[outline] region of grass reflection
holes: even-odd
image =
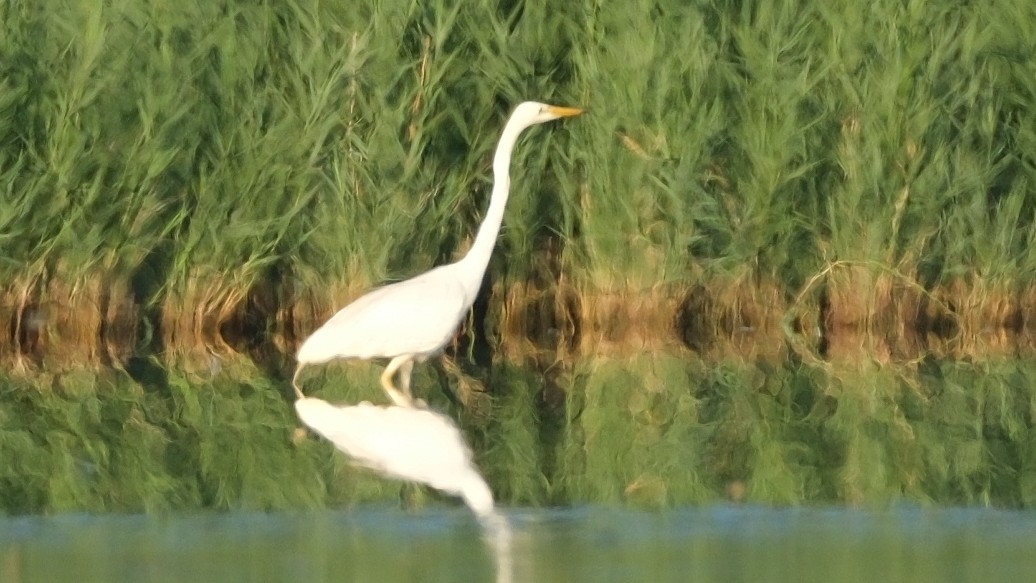
[[[837,368],[821,368],[733,360],[712,365],[671,356],[589,360],[575,367],[558,479],[568,500],[655,506],[708,502],[724,499],[775,504],[838,503],[878,505],[906,499],[929,504],[1031,506],[1033,499],[1033,384],[1027,381],[1034,365],[1022,360],[975,364],[937,361],[901,368],[872,365]]]
[[[884,505],[903,500],[924,504],[1031,507],[1036,503],[1035,362],[1006,358],[972,362],[925,359],[899,366],[847,361],[812,367],[794,361],[703,360],[683,351],[623,358],[599,356],[580,359],[544,374],[531,368],[496,361],[484,376],[488,406],[473,412],[455,392],[456,374],[424,366],[414,378],[418,394],[458,421],[475,451],[476,460],[501,504],[528,506],[589,503],[655,508],[726,501],[778,504]],[[191,509],[261,509],[337,507],[376,502],[414,506],[440,501],[438,495],[373,476],[333,454],[331,446],[300,431],[285,383],[242,361],[225,362],[204,373],[182,373],[171,367],[138,381],[121,371],[78,371],[52,375],[0,377],[0,509],[9,514],[87,511],[158,512]],[[309,392],[333,402],[381,401],[374,366],[359,364],[327,367],[307,383]]]
[[[701,473],[703,445],[707,442],[709,428],[699,422],[700,401],[694,394],[695,378],[692,370],[673,355],[658,358],[624,359],[598,358],[584,360],[572,370],[570,396],[564,438],[559,445],[558,483],[565,499],[656,506],[676,501],[697,502],[708,496]]]

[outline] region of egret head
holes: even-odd
[[[583,113],[583,109],[577,108],[556,106],[542,103],[529,101],[519,104],[514,111],[512,115],[512,120],[518,121],[522,127],[526,127],[565,117],[575,116]]]

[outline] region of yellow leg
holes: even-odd
[[[410,359],[400,366],[399,371],[400,388],[407,398],[411,400],[412,406],[423,409],[428,407],[423,399],[414,399],[410,388],[410,384],[414,361]]]
[[[402,391],[408,398],[412,398],[412,393],[410,389],[410,384],[414,361],[411,359],[407,359],[399,368],[399,373],[400,387]]]
[[[394,358],[390,361],[380,378],[382,387],[396,406],[407,407],[413,408],[414,404],[409,394],[409,374],[412,369],[412,360],[410,356],[402,355]],[[403,366],[404,385],[407,395],[396,389],[392,382],[393,376]]]
[[[304,366],[304,364],[299,364],[297,367],[292,379],[292,385],[298,398],[301,399],[305,398],[298,385],[297,380],[300,372]]]

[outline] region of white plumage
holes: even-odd
[[[515,109],[504,128],[493,161],[494,185],[488,210],[470,250],[460,261],[433,269],[414,278],[375,289],[345,307],[304,341],[297,353],[298,364],[292,382],[298,397],[304,397],[298,386],[298,376],[305,365],[325,362],[337,358],[391,358],[381,377],[381,384],[394,403],[400,406],[413,406],[409,386],[413,363],[437,354],[447,345],[474,301],[489,261],[502,220],[509,191],[509,169],[514,146],[522,131],[535,124],[582,113],[580,109],[553,106],[535,102],[524,102]],[[393,377],[399,370],[401,391],[394,386]]]
[[[350,304],[337,313],[305,341],[297,353],[299,363],[321,363],[337,358],[352,358],[367,359],[412,354],[416,360],[423,360],[448,343],[464,315],[468,304],[463,288],[453,276],[442,272],[456,269],[456,263],[438,268],[414,278],[375,289]],[[384,334],[386,323],[429,322],[434,319],[437,325],[397,326],[392,335]]]

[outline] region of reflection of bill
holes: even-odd
[[[512,534],[510,524],[505,516],[494,510],[487,514],[479,517],[484,530],[485,538],[493,553],[497,568],[497,583],[512,583],[514,568],[512,557]]]
[[[460,496],[480,518],[492,513],[494,506],[491,491],[473,464],[471,453],[458,428],[448,417],[428,409],[394,406],[376,406],[366,402],[348,406],[335,406],[316,398],[297,399],[295,406],[300,419],[315,432],[326,438],[358,464],[376,471],[386,476],[425,484],[449,494]]]
[[[460,496],[478,517],[497,563],[497,582],[504,583],[512,580],[511,533],[507,518],[495,511],[491,491],[473,464],[471,453],[459,430],[449,417],[427,409],[395,406],[376,406],[366,402],[355,405],[335,406],[317,398],[299,398],[295,405],[298,416],[312,430],[326,438],[358,464],[393,478],[422,483],[447,493]]]

